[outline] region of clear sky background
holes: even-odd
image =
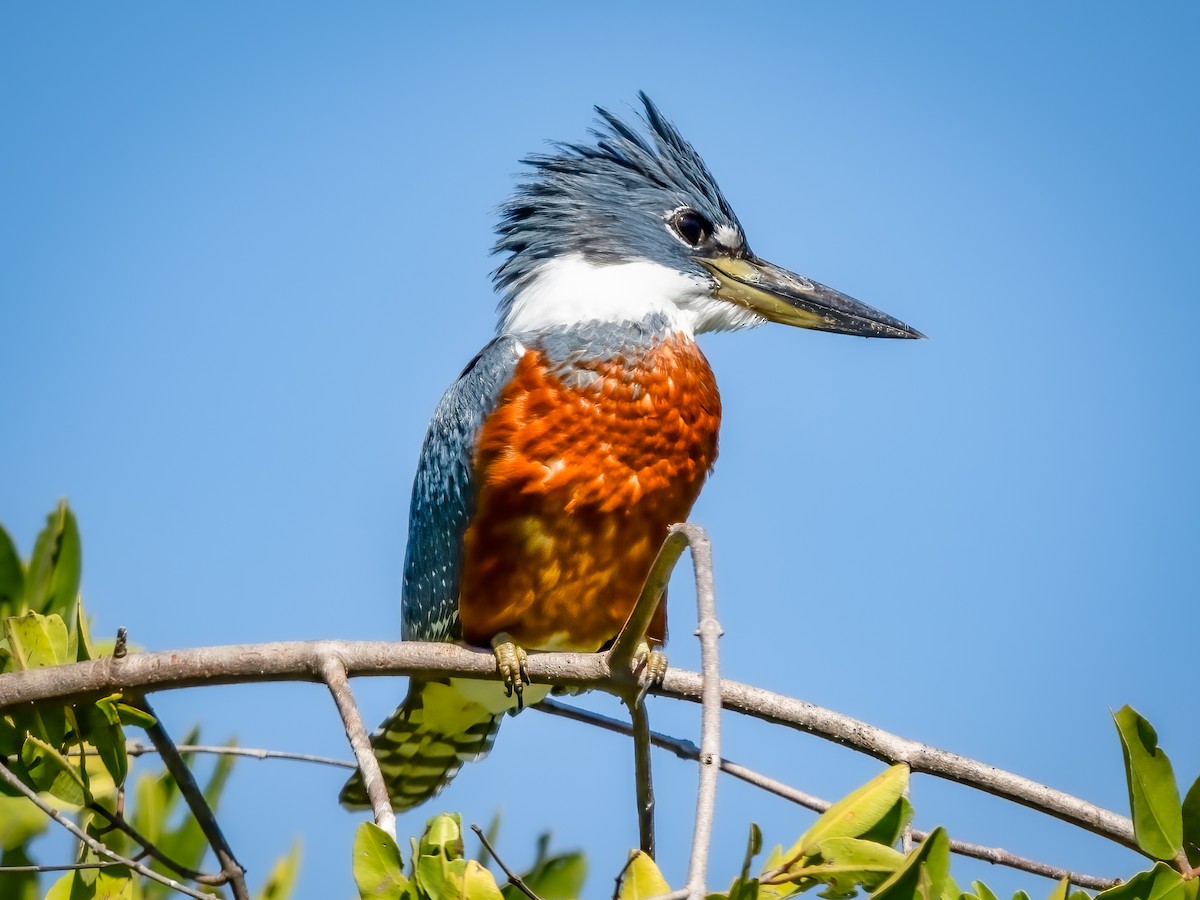
[[[775,326],[703,340],[726,402],[720,462],[693,516],[714,538],[724,673],[1053,784],[1124,812],[1122,758],[1108,711],[1130,702],[1154,723],[1186,787],[1200,770],[1196,709],[1197,401],[1200,8],[1191,3],[811,3],[430,5],[269,3],[7,4],[0,14],[0,384],[0,518],[25,552],[57,498],[69,497],[83,528],[85,597],[104,636],[123,624],[141,647],[159,649],[286,639],[395,638],[409,488],[424,427],[441,393],[493,331],[491,228],[523,155],[587,133],[595,102],[624,110],[644,88],[703,153],[761,256],[837,287],[926,331],[928,342],[866,341]],[[628,742],[530,712],[506,723],[490,760],[467,769],[437,803],[399,820],[405,834],[444,807],[482,824],[502,808],[501,852],[519,866],[547,827],[557,848],[587,847],[593,868],[587,895],[604,897],[636,834]],[[305,841],[301,898],[349,897],[353,817],[335,805],[342,772],[296,764],[240,762],[221,819],[255,884],[298,835]],[[349,757],[337,718],[323,687],[270,684],[159,694],[156,705],[176,736],[199,720],[208,739]],[[1101,875],[1134,872],[1135,856],[1006,804],[922,777],[913,786],[919,824]],[[811,738],[725,717],[725,754],[820,795],[837,798],[880,766]],[[768,843],[793,841],[812,816],[726,779],[719,795],[713,886],[733,876],[751,820],[762,824]],[[683,879],[693,806],[694,768],[657,756],[662,865],[674,883]],[[672,661],[696,667],[690,575],[682,571],[671,598]],[[404,692],[399,678],[356,681],[367,719],[381,720]],[[956,859],[955,876],[1045,894],[1049,883]],[[698,710],[654,701],[655,726],[695,738]]]

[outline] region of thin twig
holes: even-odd
[[[182,753],[191,753],[246,757],[260,760],[275,759],[304,762],[350,769],[358,768],[355,762],[324,756],[258,748],[248,748],[235,746],[180,744],[176,748]],[[129,740],[126,745],[127,754],[134,757],[157,753],[158,749],[135,740]],[[97,755],[99,751],[89,750],[88,755]]]
[[[511,884],[532,900],[542,900],[539,896],[530,888],[524,880],[509,868],[497,853],[481,828],[476,823],[470,826],[481,842],[483,846],[500,867]]]
[[[89,835],[66,817],[49,805],[34,791],[25,785],[6,765],[0,764],[0,779],[29,800],[38,808],[97,854],[127,867],[141,875],[197,900],[212,900],[211,895],[202,893],[157,872],[132,859],[120,855]]]
[[[396,835],[395,815],[391,807],[390,796],[366,729],[349,685],[346,667],[340,657],[333,652],[328,652],[319,658],[318,671],[330,691],[343,722],[348,739],[357,761],[366,793],[373,809],[376,824],[395,839]]]
[[[627,701],[632,725],[630,733],[633,739],[635,768],[635,787],[640,847],[652,860],[656,852],[654,810],[655,804],[653,787],[649,720],[646,705],[635,701],[631,695]]]
[[[686,888],[692,900],[702,900],[706,893],[706,874],[715,809],[715,802],[720,762],[720,729],[721,695],[718,644],[721,628],[716,618],[714,585],[710,542],[703,528],[692,524],[672,525],[672,533],[685,536],[690,546],[694,571],[698,618],[697,634],[701,645],[702,697],[701,735],[698,786],[694,830],[686,884]]]
[[[212,849],[230,888],[236,900],[250,900],[250,894],[245,879],[245,871],[236,858],[217,822],[212,810],[189,768],[148,701],[143,696],[136,701],[143,711],[153,718],[153,723],[145,727],[145,731],[159,753],[165,767],[175,781],[194,818]]]
[[[68,864],[50,865],[30,865],[0,866],[0,874],[6,874],[56,872],[109,868],[125,864],[114,860],[98,860],[100,861]]]
[[[228,882],[228,876],[223,871],[216,874],[208,874],[192,869],[177,862],[162,851],[125,819],[120,811],[110,811],[94,801],[86,806],[89,810],[104,817],[110,823],[99,833],[106,833],[113,830],[123,833],[143,848],[138,858],[149,857],[175,872],[179,876],[200,884],[219,886]]]
[[[1103,890],[1120,883],[1120,879],[1107,878],[1076,872],[1023,857],[1000,848],[951,839],[950,850],[957,854],[1012,868],[1058,881],[1065,877],[1074,885],[1088,889]],[[807,793],[724,757],[719,764],[722,772],[817,813],[823,813],[832,806],[831,802]],[[590,725],[631,737],[631,727],[623,721],[547,698],[532,708],[544,713]],[[651,731],[651,740],[654,745],[671,752],[681,759],[697,761],[701,752],[694,742]],[[929,833],[915,828],[911,833],[915,842],[924,842]]]

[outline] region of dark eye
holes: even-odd
[[[670,222],[674,230],[685,243],[693,247],[697,247],[709,238],[712,232],[712,224],[704,216],[692,209],[682,209],[673,214]]]

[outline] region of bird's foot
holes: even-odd
[[[645,640],[639,644],[634,656],[635,662],[634,672],[638,675],[640,686],[636,701],[639,705],[649,690],[660,687],[667,671],[668,666],[667,657],[661,649],[651,648]]]
[[[527,670],[527,655],[525,650],[515,643],[507,633],[502,632],[494,637],[491,642],[498,670],[503,678],[507,696],[511,698],[515,695],[518,712],[524,707],[523,695],[524,687],[530,681]]]

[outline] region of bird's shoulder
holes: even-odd
[[[462,537],[474,512],[475,494],[473,459],[478,434],[527,348],[512,335],[502,335],[489,342],[468,364],[444,394],[433,413],[420,455],[411,498],[403,596],[403,631],[405,638],[419,640],[453,640],[459,636],[457,597],[462,561]]]

